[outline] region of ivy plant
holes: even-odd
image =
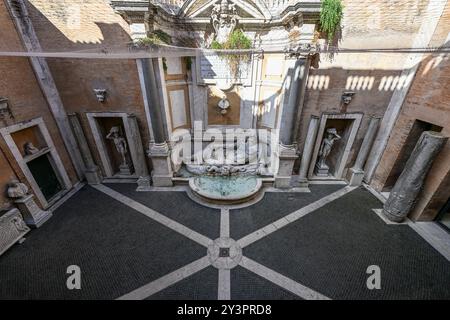
[[[332,40],[339,26],[343,16],[343,6],[341,0],[322,0],[321,6],[320,19],[320,30],[326,33],[329,41]]]

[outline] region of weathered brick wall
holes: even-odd
[[[78,112],[81,116],[81,122],[97,164],[101,167],[100,159],[85,114],[87,112],[123,112],[134,113],[137,117],[144,146],[149,144],[149,133],[145,113],[136,64],[135,60],[91,59],[75,59],[59,58],[47,60],[67,113]],[[41,44],[45,51],[87,51],[100,47],[106,50],[127,50],[130,41],[129,28],[128,24],[117,14],[113,10],[106,1],[96,0],[30,0],[28,8],[32,21]],[[93,92],[93,88],[103,88],[107,90],[107,97],[104,103],[99,103]]]
[[[319,116],[324,112],[341,112],[346,110],[341,109],[341,96],[344,91],[355,91],[355,96],[345,112],[363,112],[364,116],[354,144],[347,163],[347,167],[351,167],[354,162],[363,139],[371,116],[383,116],[395,89],[403,84],[404,79],[400,77],[407,55],[398,53],[375,53],[360,52],[350,53],[321,54],[320,69],[311,69],[305,99],[300,125],[299,138],[301,149],[306,137],[308,123],[311,115]],[[344,49],[395,48],[409,48],[421,25],[429,0],[381,0],[377,1],[365,0],[343,0],[344,8],[344,15],[340,40],[330,46]]]
[[[35,77],[31,64],[27,58],[15,57],[0,57],[0,97],[4,97],[8,98],[10,107],[14,117],[14,122],[17,123],[39,117],[43,118],[53,140],[58,152],[73,183],[77,181],[77,177],[58,130],[55,122]],[[2,138],[0,138],[0,146],[2,150],[0,154],[0,208],[6,208],[11,205],[5,195],[6,187],[7,183],[18,176],[22,182],[26,182],[20,169]],[[0,41],[0,50],[9,51],[23,51],[21,41],[5,5],[4,0],[0,0],[0,28],[1,32]],[[6,125],[0,121],[0,126]]]
[[[389,141],[373,179],[372,184],[378,190],[382,189],[413,124],[416,119],[424,121],[443,127],[442,132],[445,136],[450,136],[450,80],[449,76],[450,70],[449,56],[444,54],[428,55],[423,60],[413,82]],[[415,208],[411,214],[411,218],[417,218],[421,220],[432,220],[447,200],[450,194],[450,140],[436,159],[427,178],[423,191]],[[444,12],[441,18],[431,41],[430,46],[439,46],[449,41],[450,9],[448,2]]]

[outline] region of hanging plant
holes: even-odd
[[[343,6],[341,0],[323,0],[321,4],[320,21],[320,30],[326,33],[328,37],[328,41],[332,40],[339,26],[343,16]]]
[[[252,40],[245,35],[241,29],[237,29],[230,34],[226,42],[222,44],[215,40],[211,44],[211,49],[218,50],[247,50],[252,48]],[[224,57],[227,62],[228,62],[232,76],[238,79],[240,72],[239,66],[242,62],[246,63],[250,61],[250,54],[226,54]]]
[[[165,32],[161,30],[155,30],[146,37],[136,40],[135,45],[139,48],[145,48],[154,45],[167,45],[172,44],[172,39],[170,35]]]

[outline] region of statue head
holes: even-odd
[[[26,196],[28,193],[28,188],[25,184],[21,183],[17,180],[12,180],[8,185],[7,193],[9,198],[20,198]]]

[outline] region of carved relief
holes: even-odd
[[[222,1],[215,4],[212,10],[211,18],[211,22],[215,31],[214,39],[220,43],[224,43],[228,38],[229,34],[232,33],[237,24],[237,13],[236,8],[234,3],[229,3],[228,0],[220,0]]]

